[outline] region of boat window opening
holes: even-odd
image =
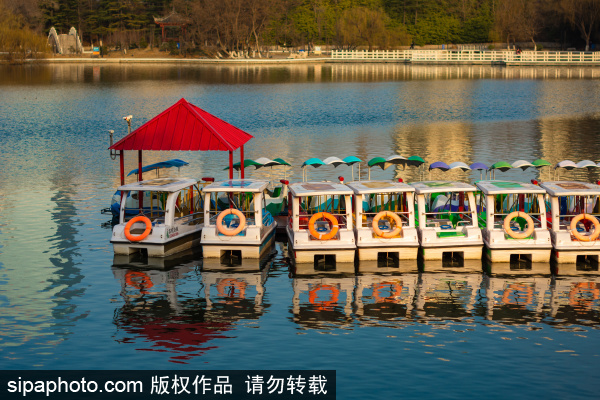
[[[400,264],[399,259],[399,252],[377,252],[377,268],[399,268]]]
[[[424,213],[426,218],[425,226],[430,227],[439,227],[442,229],[461,229],[465,226],[472,226],[474,223],[468,194],[464,192],[439,192],[425,195],[426,212]]]
[[[442,268],[451,268],[464,267],[464,252],[442,252]]]
[[[339,229],[343,229],[347,228],[346,211],[346,200],[344,195],[321,195],[317,196],[310,196],[302,197],[300,203],[299,229],[308,229],[308,222],[313,215],[321,212],[325,212],[331,214],[337,219]],[[329,226],[331,230],[331,221],[328,221]]]
[[[314,267],[315,271],[336,271],[336,255],[314,255]]]
[[[153,222],[159,222],[164,221],[165,211],[164,206],[166,203],[166,192],[144,191],[140,192],[136,191],[131,191],[129,192],[123,192],[122,195],[126,196],[125,205],[125,218],[123,222],[126,222],[138,215],[143,215],[149,218]],[[143,199],[143,209],[140,210],[139,205],[139,193],[142,193]]]
[[[192,185],[183,189],[177,194],[177,198],[175,204],[175,221],[191,225],[200,224],[204,222],[203,208],[200,189],[197,185]]]
[[[509,262],[510,262],[510,270],[532,270],[532,254],[511,254]]]
[[[578,271],[597,272],[599,269],[598,255],[578,255],[576,259],[576,270]]]
[[[382,211],[389,211],[393,212],[400,217],[403,226],[409,225],[408,193],[374,193],[376,194],[367,195],[363,203],[363,215],[361,223],[361,227],[370,227],[375,216]],[[395,223],[391,217],[383,217],[382,220],[386,220],[395,227]]]
[[[517,211],[527,213],[532,219],[534,223],[534,228],[538,229],[542,227],[540,204],[543,200],[543,196],[535,193],[517,194],[512,193],[510,194],[501,194],[495,195],[493,228],[503,229],[504,219],[511,213]],[[524,218],[516,217],[513,221],[513,226],[518,227],[524,231],[526,222]]]
[[[600,219],[600,214],[598,196],[560,196],[558,199],[559,213],[558,217],[559,221],[559,228],[570,229],[571,220],[576,216],[580,214],[588,214]],[[589,231],[594,225],[589,221],[580,221],[578,224],[578,231]]]
[[[254,195],[253,193],[233,192],[211,192],[210,195],[209,216],[211,224],[215,224],[217,218],[220,213],[230,208],[235,208],[242,212],[245,216],[247,225],[254,225],[255,223]],[[238,217],[231,217],[236,219]]]

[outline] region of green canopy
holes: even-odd
[[[496,169],[501,171],[504,172],[508,171],[508,170],[513,168],[513,166],[507,162],[503,161],[501,161],[494,163],[490,168],[490,170],[492,170]]]
[[[262,167],[264,165],[251,159],[245,159],[244,162],[244,168],[251,166],[253,166],[256,168]],[[234,164],[233,165],[233,169],[237,170],[239,171],[241,166],[241,162],[239,162]],[[227,167],[223,170],[227,170],[230,168],[228,167]]]

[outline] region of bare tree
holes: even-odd
[[[591,37],[592,34],[597,27],[600,19],[600,0],[560,0],[560,6],[570,24],[580,32],[581,36],[586,42],[585,50],[588,51]]]

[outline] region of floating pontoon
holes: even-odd
[[[531,262],[549,262],[552,246],[549,232],[547,228],[546,211],[544,197],[546,192],[542,187],[528,183],[494,180],[476,182],[477,187],[482,190],[480,209],[481,217],[480,222],[482,229],[484,242],[487,247],[487,256],[493,262],[512,263],[524,261]]]
[[[316,270],[321,265],[331,265],[337,263],[343,263],[354,262],[356,246],[353,229],[352,216],[352,189],[343,184],[328,182],[304,182],[289,185],[291,201],[288,205],[289,213],[287,229],[290,253],[294,261],[298,263],[314,263]]]
[[[424,260],[445,260],[459,263],[466,259],[481,259],[483,244],[481,231],[478,226],[475,196],[476,187],[462,182],[438,181],[427,181],[410,184],[416,189],[418,213],[417,227]]]
[[[242,179],[232,179],[213,183],[203,188],[205,226],[202,236],[203,258],[260,258],[263,253],[269,249],[274,241],[276,224],[272,215],[266,210],[265,194],[269,182],[264,180]]]
[[[554,248],[553,255],[558,263],[590,262],[598,265],[600,250],[600,223],[597,218],[600,214],[600,205],[598,200],[600,195],[600,186],[596,184],[573,181],[554,181],[552,182],[545,182],[540,185],[546,190],[550,198],[551,212],[551,217],[549,221],[552,244]]]
[[[199,245],[204,221],[201,204],[200,187],[196,180],[187,178],[159,178],[123,185],[117,189],[123,194],[120,207],[119,224],[114,226],[111,240],[115,254],[126,255],[139,252],[148,257],[165,257],[193,247]],[[138,210],[138,215],[134,217],[128,208],[128,199],[134,196],[138,196],[147,199],[147,203],[142,203],[143,208]]]
[[[350,183],[346,185],[354,191],[355,234],[359,260],[377,260],[381,258],[402,259],[416,259],[419,245],[415,224],[414,205],[414,188],[402,182],[384,181],[363,181]]]

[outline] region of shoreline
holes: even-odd
[[[243,59],[212,59],[158,58],[113,58],[109,57],[105,58],[58,58],[32,59],[23,62],[30,64],[50,64],[54,63],[61,64],[176,64],[186,64],[190,65],[197,64],[247,65],[252,64],[262,65],[293,64],[386,64],[429,65],[486,65],[503,67],[514,66],[579,66],[600,67],[600,62],[575,62],[571,61],[557,62],[532,62],[522,61],[518,62],[480,61],[468,60],[446,61],[397,59],[337,59],[326,57],[300,58]]]

